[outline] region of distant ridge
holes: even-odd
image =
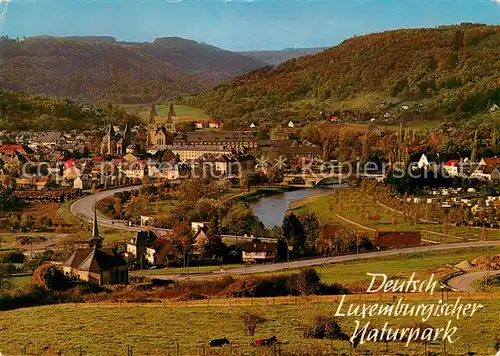
[[[500,110],[493,111],[496,105],[500,106],[500,26],[464,23],[460,25],[431,28],[395,30],[354,37],[322,52],[289,60],[276,67],[266,67],[241,76],[197,96],[186,99],[186,103],[203,109],[209,114],[219,119],[243,118],[246,123],[262,120],[305,120],[309,118],[325,119],[330,115],[353,121],[380,121],[423,119],[432,120],[465,119],[477,114],[498,115]]]
[[[248,51],[238,52],[248,57],[265,62],[272,65],[277,65],[290,59],[299,57],[307,55],[313,55],[329,48],[327,47],[318,47],[314,48],[289,48],[281,50],[252,51]]]
[[[151,42],[119,42],[111,36],[70,36],[64,37],[42,36],[35,36],[24,39],[0,38],[0,51],[2,58],[0,69],[2,76],[1,89],[5,89],[36,94],[45,94],[70,97],[77,100],[93,102],[145,103],[199,92],[238,75],[263,67],[266,63],[246,56],[202,43],[177,37],[158,38]]]

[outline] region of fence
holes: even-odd
[[[254,348],[248,345],[232,344],[221,347],[211,347],[207,345],[189,345],[178,343],[162,347],[143,349],[130,344],[114,349],[109,348],[97,352],[93,347],[79,346],[63,349],[51,350],[46,348],[42,349],[31,348],[28,344],[18,355],[42,355],[46,354],[64,356],[86,356],[100,354],[106,355],[123,356],[219,356],[335,356],[368,356],[409,355],[416,356],[421,355],[426,356],[484,355],[473,351],[465,352],[448,351],[447,344],[434,342],[426,344],[418,344],[410,350],[402,350],[403,346],[399,343],[393,344],[387,343],[376,349],[366,346],[355,349],[346,341],[343,342],[344,346],[339,346],[340,341],[322,340],[324,345],[300,345],[278,344],[266,347]],[[469,345],[467,350],[471,350]]]
[[[196,336],[191,338],[194,342],[168,342],[166,334],[175,330],[162,329],[160,324],[155,330],[140,330],[143,326],[135,324],[131,325],[133,337],[127,337],[122,345],[104,345],[105,349],[96,351],[96,345],[85,344],[85,341],[78,338],[73,339],[75,346],[60,349],[53,345],[42,347],[33,343],[28,343],[16,354],[23,355],[60,355],[77,356],[101,354],[134,356],[138,355],[199,356],[235,356],[239,355],[258,356],[296,356],[371,355],[462,355],[468,351],[476,355],[486,355],[483,345],[463,345],[461,349],[442,342],[433,342],[426,344],[418,343],[412,344],[410,349],[406,349],[403,343],[370,343],[360,346],[355,351],[347,341],[333,340],[321,340],[300,338],[299,340],[287,339],[285,343],[259,348],[255,348],[249,345],[250,338],[236,339],[232,330],[221,330],[221,335],[225,335],[233,342],[229,345],[219,348],[209,347],[207,337],[197,330],[190,330],[188,319],[182,333],[189,333],[198,332]],[[209,310],[211,306],[237,308],[246,306],[301,305],[316,303],[338,303],[343,296],[334,295],[330,296],[300,296],[257,298],[210,298],[199,300],[175,301],[164,299],[137,302],[111,301],[91,303],[72,303],[46,306],[41,308],[57,308],[58,314],[70,316],[75,315],[73,311],[79,309],[85,314],[85,309],[122,308],[125,310],[115,315],[129,315],[128,309],[141,308],[154,308],[153,313],[168,318],[170,314],[161,312],[179,308],[193,307],[193,317],[199,312]],[[431,295],[424,293],[374,294],[353,294],[345,296],[347,302],[388,302],[401,297],[408,301],[436,301],[442,298],[446,300],[455,300],[460,297],[465,300],[500,300],[500,293],[472,293],[445,291]],[[53,330],[34,330],[29,340],[36,340],[37,335],[44,332],[52,334]],[[128,320],[116,320],[116,323],[126,323]],[[112,334],[114,329],[102,331]],[[81,332],[83,336],[87,332],[84,327]],[[218,322],[214,321],[213,327],[218,327]],[[66,337],[62,333],[56,332],[62,338]],[[100,337],[96,335],[97,345]],[[288,327],[294,327],[292,322]],[[279,341],[281,335],[277,334]],[[335,304],[331,307],[335,310]]]

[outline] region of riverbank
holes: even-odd
[[[275,191],[268,195],[264,196],[254,195],[259,198],[250,202],[253,212],[260,220],[266,228],[270,228],[281,225],[284,217],[293,202],[309,197],[321,196],[331,194],[334,189],[326,188],[304,188],[288,187],[284,186],[279,188],[286,188],[284,192]]]
[[[233,196],[229,199],[235,199],[246,202],[254,202],[262,198],[293,191],[304,189],[304,188],[288,186],[271,186],[267,187],[259,187],[253,188],[256,190],[251,190],[247,192],[243,192]]]

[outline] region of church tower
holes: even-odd
[[[165,126],[166,129],[171,132],[175,132],[175,123],[176,115],[173,104],[171,101],[170,105]]]
[[[153,101],[152,106],[150,111],[149,120],[149,124],[155,124],[158,116],[155,104]]]
[[[176,115],[173,104],[171,101],[168,114],[169,119],[171,116],[174,120],[175,119]]]
[[[90,241],[90,247],[95,248],[101,248],[102,244],[103,238],[99,236],[98,227],[97,214],[97,210],[94,206],[94,217],[93,222],[92,237]]]

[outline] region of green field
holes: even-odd
[[[132,273],[135,275],[167,275],[188,274],[201,273],[215,271],[219,271],[220,269],[229,270],[233,268],[241,268],[245,266],[244,264],[227,264],[223,265],[211,265],[203,266],[179,267],[173,267],[154,269],[133,271]]]
[[[176,112],[176,118],[180,120],[190,121],[207,120],[212,120],[212,116],[208,115],[199,109],[187,106],[179,105],[173,105]],[[140,116],[144,122],[148,122],[151,108],[151,104],[128,104],[122,106],[125,110],[131,113],[134,113]],[[156,109],[159,117],[165,117],[167,116],[170,104],[162,104],[160,105],[156,105]]]
[[[373,258],[357,261],[349,261],[340,263],[326,264],[315,268],[320,275],[322,281],[329,284],[336,283],[340,283],[352,291],[357,292],[364,292],[370,281],[370,277],[366,273],[383,273],[393,277],[408,278],[414,271],[417,278],[428,278],[433,272],[438,279],[450,273],[452,269],[446,266],[452,266],[464,260],[470,261],[481,255],[492,256],[500,254],[500,246],[456,249],[445,251],[439,251],[404,254],[396,256]],[[265,275],[284,273],[296,273],[297,269],[289,269],[284,272],[280,272],[266,273]]]
[[[412,231],[417,230],[422,231],[422,238],[425,243],[446,243],[481,240],[481,229],[450,226],[445,230],[443,224],[432,224],[420,222],[405,221],[402,215],[378,205],[375,201],[366,195],[359,189],[345,189],[343,190],[338,190],[332,194],[296,203],[293,211],[298,212],[306,210],[315,212],[318,218],[324,223],[335,223],[350,227],[362,231],[367,231],[368,236],[374,235],[375,230],[384,231]],[[496,229],[488,229],[488,239],[493,240],[500,239],[500,230]],[[377,215],[381,218],[378,220],[371,220],[367,217],[371,215]]]
[[[347,341],[306,339],[303,334],[304,326],[310,323],[316,315],[333,315],[339,303],[334,300],[330,302],[297,299],[297,304],[283,305],[278,297],[275,305],[250,305],[250,301],[237,306],[197,306],[169,305],[165,307],[160,303],[140,306],[96,305],[79,305],[69,304],[20,309],[0,313],[0,326],[2,333],[0,340],[0,351],[4,354],[36,354],[54,355],[60,352],[66,355],[125,355],[131,345],[134,355],[277,355],[273,348],[255,350],[249,344],[254,338],[276,336],[283,344],[276,350],[282,355],[351,355]],[[481,355],[493,354],[493,344],[500,326],[500,300],[475,300],[486,306],[471,318],[453,320],[453,325],[457,325],[459,338],[456,343],[447,345],[447,355],[462,355],[468,351]],[[370,342],[358,347],[358,355],[369,350],[372,355],[386,354],[386,347],[390,354],[407,355],[423,355],[425,345],[413,343],[407,347],[399,342],[387,344]],[[266,317],[267,322],[257,327],[255,337],[246,336],[239,315],[246,311],[256,312]],[[381,327],[386,320],[393,327],[407,327],[415,322],[415,318],[408,317],[403,320],[393,317],[375,317],[369,319],[375,327]],[[208,348],[208,343],[211,339],[225,337],[232,341],[232,346],[216,350]],[[354,317],[340,319],[340,324],[344,332],[351,336],[354,330]],[[435,352],[444,355],[442,341],[436,341],[426,346],[427,352]],[[448,320],[444,318],[432,318],[427,323],[434,327],[444,327]],[[370,305],[378,302],[371,300]]]

